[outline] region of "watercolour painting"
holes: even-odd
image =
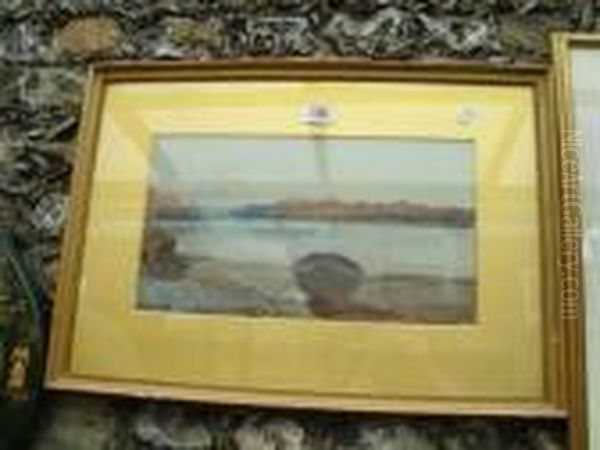
[[[143,251],[138,287],[138,308],[232,315],[306,317],[345,320],[388,320],[419,323],[470,323],[475,320],[477,280],[475,271],[476,213],[474,209],[473,148],[469,141],[377,138],[169,135],[156,138],[151,164],[152,170],[148,192]]]

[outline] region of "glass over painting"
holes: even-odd
[[[421,323],[469,323],[475,320],[477,279],[475,269],[474,153],[471,141],[397,138],[367,138],[199,135],[161,135],[154,138],[147,198],[144,239],[138,283],[138,308],[196,313],[214,313],[231,315],[305,317],[344,320],[390,320]]]
[[[575,130],[566,130],[563,139],[569,154],[565,154],[567,164],[576,165],[581,178],[574,182],[581,182],[581,195],[567,200],[566,207],[582,212],[583,234],[583,272],[585,284],[585,344],[586,350],[588,410],[590,438],[590,449],[600,448],[600,389],[598,385],[600,374],[600,359],[598,351],[600,347],[600,252],[600,179],[598,172],[600,165],[600,83],[598,76],[600,69],[600,50],[592,48],[572,48],[571,53],[572,95],[574,112]],[[579,174],[571,174],[574,178]],[[578,263],[576,269],[580,269]]]

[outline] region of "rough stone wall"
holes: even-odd
[[[43,273],[50,293],[67,197],[66,193],[87,65],[95,61],[109,59],[193,59],[303,56],[325,58],[421,59],[484,60],[490,63],[549,60],[548,32],[554,30],[592,30],[597,28],[600,6],[588,0],[0,0],[0,217],[17,217],[19,233],[26,239],[30,253]],[[388,450],[557,450],[565,448],[565,427],[563,422],[496,419],[455,419],[315,413],[151,403],[139,401],[52,394],[46,402],[35,446],[37,450],[186,449],[299,450],[303,449]]]

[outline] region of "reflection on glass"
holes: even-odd
[[[582,181],[584,221],[584,251],[585,265],[584,269],[586,308],[586,340],[588,384],[587,389],[589,412],[590,448],[595,449],[600,448],[600,389],[598,382],[600,375],[600,358],[597,353],[600,348],[600,304],[598,300],[600,292],[600,179],[598,172],[600,165],[600,83],[598,77],[600,69],[600,51],[589,48],[573,50],[572,57],[573,96],[576,128],[574,136],[582,144],[580,168],[583,176]]]
[[[473,323],[476,305],[474,180],[473,151],[471,142],[393,139],[371,139],[187,135],[157,137],[153,151],[141,270],[138,286],[138,308],[258,316],[300,316],[338,319],[379,320],[431,323]]]

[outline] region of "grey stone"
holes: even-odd
[[[7,107],[18,102],[22,96],[22,88],[23,70],[12,67],[0,67],[0,79],[2,82],[0,85],[0,107]]]
[[[299,425],[294,422],[289,420],[277,419],[271,420],[264,423],[258,424],[251,419],[235,431],[234,438],[238,450],[302,450],[307,449],[305,442],[305,432]]]
[[[234,438],[238,450],[277,450],[276,442],[263,430],[259,427],[250,425],[246,425],[235,431]]]
[[[180,58],[185,56],[195,58],[204,58],[209,57],[212,53],[216,53],[227,46],[227,42],[226,25],[222,19],[215,17],[210,17],[199,20],[186,17],[169,17],[163,21],[160,26],[165,32],[155,35],[156,45],[151,51],[156,57],[163,58]]]
[[[133,431],[134,439],[139,443],[150,447],[159,448],[170,448],[171,441],[166,433],[149,418],[145,417],[139,417],[136,423]]]
[[[578,0],[567,2],[563,0],[510,0],[513,9],[517,14],[524,15],[532,14],[537,11],[548,11],[564,10],[569,7],[569,2],[572,5],[580,0]]]
[[[29,219],[34,229],[39,233],[47,237],[58,237],[64,226],[66,217],[66,211],[68,199],[64,193],[55,191],[50,191],[43,194],[34,205],[29,216]]]
[[[10,140],[8,136],[6,130],[0,129],[0,173],[3,167],[6,168],[9,160],[9,156]]]
[[[497,27],[492,21],[446,17],[437,18],[421,14],[419,18],[425,29],[425,42],[430,45],[440,48],[442,54],[469,56],[476,53],[482,55],[491,55],[500,52],[500,46]]]
[[[37,106],[29,103],[22,102],[5,108],[0,125],[4,125],[13,138],[13,147],[21,149],[27,146],[38,149],[44,152],[55,153],[67,150],[66,157],[70,151],[69,144],[73,142],[76,135],[79,110],[79,105],[62,104]]]
[[[499,432],[499,429],[484,421],[476,420],[471,420],[457,426],[454,430],[445,432],[441,437],[445,450],[477,450],[481,449],[492,450],[504,450],[508,448],[512,449],[513,442],[518,442],[522,437],[517,426],[511,434],[511,440],[504,440]],[[527,445],[532,445],[529,441]]]
[[[22,63],[41,61],[48,61],[51,56],[49,40],[39,22],[27,21],[2,25],[0,29],[0,60]]]
[[[600,16],[600,8],[596,11],[597,6],[600,6],[597,1],[593,0],[574,0],[574,5],[571,17],[577,29],[588,31],[593,31],[596,27],[596,17]]]
[[[0,20],[18,20],[23,17],[29,15],[36,5],[36,0],[3,0],[0,4]]]
[[[339,55],[360,55],[367,56],[404,57],[409,54],[419,36],[416,32],[417,26],[414,15],[408,12],[390,7],[377,12],[367,20],[358,19],[343,13],[335,14],[323,30],[323,37],[329,41]]]
[[[207,450],[212,448],[213,440],[212,436],[208,429],[198,420],[191,420],[183,415],[181,409],[168,408],[162,411],[157,411],[157,405],[152,405],[137,416],[132,432],[134,442],[150,450]]]
[[[533,440],[534,448],[536,450],[563,450],[564,446],[559,443],[556,438],[552,436],[549,432],[545,431],[541,431],[537,433],[536,432]]]
[[[411,427],[401,425],[394,427],[385,427],[373,428],[367,427],[360,430],[360,436],[358,440],[356,448],[362,450],[437,450],[435,444]]]
[[[553,31],[564,29],[568,27],[569,18],[561,15],[541,18],[526,18],[510,15],[500,18],[499,23],[499,40],[503,53],[513,55],[515,59],[543,60],[549,59],[550,47],[549,33]]]
[[[389,2],[382,0],[362,1],[364,0],[340,0],[336,1],[328,0],[327,2],[332,9],[338,9],[347,13],[358,15],[365,15],[374,13],[377,9],[384,5],[387,6]]]
[[[312,32],[308,19],[301,17],[262,17],[248,20],[246,26],[246,40],[247,52],[252,55],[287,56],[305,56],[314,52],[316,48],[316,39]]]
[[[186,46],[205,45],[216,48],[222,45],[225,35],[225,27],[222,20],[216,17],[211,17],[202,21],[189,18],[177,17],[169,18],[165,21],[167,33],[171,41],[175,44],[181,46]]]
[[[230,10],[238,12],[247,11],[252,12],[256,12],[262,9],[266,9],[270,4],[271,0],[222,0],[222,7],[226,10]]]
[[[61,232],[65,217],[66,199],[65,193],[70,169],[69,164],[60,156],[50,153],[37,152],[26,147],[17,154],[11,157],[11,163],[8,169],[0,171],[0,196],[11,198],[22,219],[21,226],[35,238],[44,237],[56,237]]]
[[[306,433],[304,429],[294,421],[281,419],[275,419],[268,423],[265,427],[268,433],[274,437],[278,442],[278,450],[302,450],[307,448],[306,441]]]
[[[180,33],[173,31],[179,22],[177,19],[167,18],[160,21],[154,26],[147,29],[145,28],[138,31],[132,36],[132,40],[136,57],[144,58],[169,59],[177,59],[191,56],[194,46],[186,42],[181,42],[177,37]],[[182,19],[182,23],[194,22],[193,19]]]
[[[82,69],[73,67],[67,69],[50,67],[29,70],[25,71],[20,79],[21,101],[33,108],[38,108],[42,106],[59,106],[66,109],[77,110],[82,102],[84,84],[86,75]]]
[[[158,0],[154,3],[157,10],[180,15],[188,15],[192,16],[209,11],[216,2],[209,0]]]
[[[41,0],[36,0],[41,3],[40,8],[47,11],[49,10],[61,17],[68,16],[89,16],[96,15],[111,11],[118,11],[122,8],[135,8],[138,14],[142,11],[138,8],[145,2],[137,0],[55,0],[51,3]]]
[[[74,138],[77,131],[78,123],[78,118],[74,116],[70,115],[63,118],[57,118],[56,123],[53,123],[51,127],[47,129],[44,138],[45,141],[70,141]]]
[[[319,6],[321,0],[274,0],[272,1],[274,8],[283,11],[293,13],[311,10]]]
[[[37,240],[28,250],[27,256],[32,265],[33,269],[36,273],[44,290],[48,292],[52,292],[56,290],[56,279],[58,272],[59,258],[59,252],[57,248],[57,239]],[[65,406],[56,406],[62,410]],[[117,431],[111,431],[111,435],[114,435]],[[109,440],[109,443],[113,441],[112,436]],[[49,426],[55,426],[53,423]]]
[[[438,6],[443,13],[454,14],[470,14],[477,12],[480,14],[484,14],[488,13],[490,9],[490,5],[494,1],[488,2],[483,2],[480,0],[448,0],[444,1],[440,1]]]
[[[79,450],[83,448],[87,450],[106,450],[116,429],[116,417],[108,401],[99,399],[90,401],[73,397],[67,397],[61,399],[55,398],[53,406],[45,417],[45,421],[33,447],[33,450]]]
[[[10,198],[4,197],[0,195],[0,227],[9,227],[13,228],[18,221],[16,210],[10,200]],[[0,161],[0,175],[2,168],[2,164]]]
[[[532,11],[540,6],[541,1],[539,0],[523,0],[519,1],[513,1],[517,8],[517,12],[522,15],[530,13]]]

